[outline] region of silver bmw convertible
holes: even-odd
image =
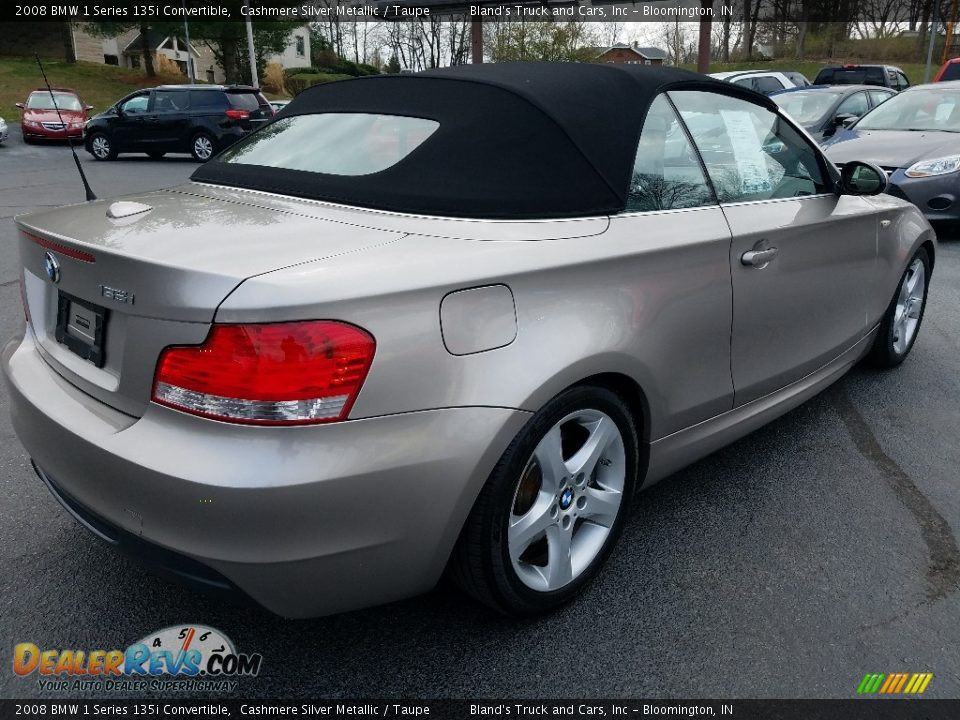
[[[445,572],[470,595],[505,613],[532,616],[570,601],[598,571],[619,537],[635,493],[802,403],[863,359],[888,369],[905,360],[919,332],[936,251],[935,233],[915,206],[885,193],[887,177],[875,164],[850,160],[839,174],[813,141],[769,100],[746,89],[679,70],[588,64],[500,64],[350,80],[309,89],[290,104],[281,117],[200,167],[184,186],[113,201],[94,201],[17,217],[26,331],[2,352],[14,425],[41,479],[69,512],[97,536],[188,582],[246,595],[276,613],[292,617],[322,615],[412,596],[430,589]]]

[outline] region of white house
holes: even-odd
[[[111,38],[104,39],[88,33],[83,24],[72,24],[71,29],[74,49],[78,60],[137,68],[142,66],[143,36],[136,30],[132,30]],[[155,56],[161,54],[178,65],[184,76],[188,76],[188,62],[192,63],[196,80],[214,83],[223,81],[225,76],[222,68],[216,63],[212,51],[201,42],[191,42],[189,49],[184,38],[177,36],[161,36],[148,33],[147,44]],[[267,63],[278,63],[283,67],[305,67],[311,65],[311,59],[308,26],[304,25],[293,30],[290,34],[287,45],[281,53],[267,55]]]

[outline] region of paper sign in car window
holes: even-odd
[[[772,187],[764,154],[761,149],[761,144],[750,114],[745,111],[721,110],[720,112],[730,140],[740,181],[740,192],[744,194],[758,194],[772,191]]]
[[[934,118],[934,121],[938,123],[945,123],[952,113],[955,106],[954,102],[945,101],[937,105]]]

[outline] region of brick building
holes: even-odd
[[[663,65],[667,56],[664,51],[653,47],[642,47],[635,44],[616,44],[606,48],[594,48],[597,54],[596,62],[622,64]]]

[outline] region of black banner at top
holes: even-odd
[[[483,19],[501,21],[539,21],[576,20],[588,22],[697,22],[706,17],[718,22],[744,23],[871,22],[870,13],[878,4],[836,3],[802,0],[638,0],[634,2],[615,0],[248,0],[157,0],[4,0],[0,5],[0,21],[59,22],[133,21],[140,22],[182,21],[263,22],[268,21],[325,22]],[[891,7],[883,3],[883,20],[886,25],[902,23],[905,28],[916,24],[917,3],[899,0]]]

